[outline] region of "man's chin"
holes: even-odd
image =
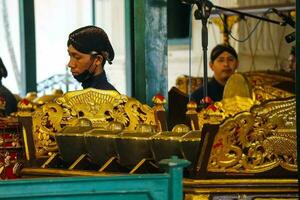
[[[230,77],[232,74],[228,75],[225,75],[221,78],[226,81],[230,78]]]

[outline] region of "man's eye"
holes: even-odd
[[[230,61],[234,61],[236,59],[233,57],[229,57],[228,60]]]

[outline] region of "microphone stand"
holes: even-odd
[[[209,96],[207,94],[207,84],[208,80],[207,73],[207,56],[208,38],[208,34],[207,21],[210,15],[211,10],[213,6],[213,4],[209,1],[205,1],[197,1],[196,4],[198,8],[195,12],[194,15],[196,20],[201,20],[202,22],[202,40],[203,58],[204,66],[203,83],[203,96],[205,97]]]
[[[215,8],[219,10],[227,11],[238,14],[244,16],[246,16],[258,19],[265,21],[283,26],[286,24],[278,21],[277,21],[254,15],[248,14],[250,13],[245,13],[238,11],[218,6],[213,5],[209,0],[190,0],[188,1],[183,1],[184,3],[191,4],[195,4],[197,5],[197,9],[195,10],[194,15],[196,20],[201,20],[202,22],[202,39],[203,59],[203,69],[204,67],[203,74],[203,94],[204,98],[207,97],[207,84],[208,80],[207,73],[207,55],[208,37],[207,22],[209,17],[211,13],[212,8]]]

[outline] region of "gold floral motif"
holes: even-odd
[[[129,119],[129,123],[127,129],[128,130],[135,130],[138,123],[139,124],[147,124],[155,126],[156,125],[155,122],[154,111],[148,105],[144,105],[140,103],[140,102],[133,98],[129,98],[127,103],[125,105],[125,111],[127,114]]]
[[[114,122],[118,122],[124,125],[128,124],[129,123],[129,119],[125,112],[124,113],[124,109],[120,110],[113,110],[109,112],[110,117],[111,117]]]
[[[43,106],[39,108],[36,108],[36,111],[32,114],[33,124],[32,132],[36,151],[36,157],[38,158],[43,156],[47,156],[49,152],[53,152],[57,151],[57,146],[54,137],[54,133],[55,133],[61,130],[62,126],[61,127],[61,122],[63,118],[63,110],[61,107],[54,103],[48,103]]]
[[[248,173],[255,173],[264,172],[279,166],[289,171],[297,171],[297,150],[296,146],[295,103],[296,102],[295,98],[289,98],[289,99],[273,101],[252,108],[250,112],[244,112],[237,115],[233,118],[228,119],[221,125],[217,134],[214,140],[209,159],[208,171],[215,172]]]
[[[249,98],[245,97],[236,96],[234,97],[222,100],[221,102],[217,102],[198,113],[199,122],[199,126],[201,130],[203,126],[203,125],[208,123],[211,124],[219,124],[226,119],[226,118],[231,117],[240,112],[249,111],[252,106],[254,105],[254,101]]]
[[[274,86],[284,81],[294,83],[294,80],[291,78],[273,74],[270,74],[262,72],[252,72],[250,73],[246,73],[246,75],[250,83],[251,83],[253,92],[254,92],[255,98],[259,103],[266,102],[264,101],[281,98],[286,98],[291,97],[296,95],[294,94],[275,87]]]

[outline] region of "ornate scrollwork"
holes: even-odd
[[[292,78],[271,74],[261,72],[252,73],[244,74],[236,73],[231,76],[225,85],[223,97],[222,101],[216,102],[209,106],[205,109],[201,110],[198,114],[199,127],[202,128],[204,123],[213,124],[219,124],[227,118],[235,115],[240,112],[249,111],[254,105],[258,105],[268,100],[272,100],[285,98],[289,98],[295,96],[295,94],[285,91],[275,87],[274,86],[284,81],[292,83]],[[285,112],[284,110],[281,112]]]
[[[112,116],[110,115],[116,116],[117,110],[122,110],[123,105],[127,100],[127,96],[121,95],[115,91],[102,91],[90,88],[90,89],[78,91],[69,92],[60,98],[57,99],[56,102],[59,105],[69,111],[70,115],[76,118],[87,118],[92,121],[94,127],[103,127],[105,128],[108,124],[109,120]],[[117,119],[120,119],[120,115],[118,115]],[[120,122],[124,122],[123,118]]]
[[[288,82],[293,82],[295,81],[291,78],[273,74],[270,74],[262,72],[255,72],[257,73],[252,72],[247,74],[247,77],[252,86],[252,89],[254,93],[255,97],[255,99],[261,103],[270,100],[281,98],[286,98],[291,97],[296,95],[278,88],[274,87],[274,85],[278,84],[283,81]]]
[[[129,98],[128,102],[125,105],[125,111],[127,114],[129,119],[129,123],[127,129],[130,130],[135,130],[137,124],[147,124],[155,126],[156,125],[155,121],[154,112],[148,105],[144,105],[140,103],[140,102],[133,98]]]
[[[244,112],[237,115],[233,118],[228,119],[222,124],[214,140],[210,155],[207,170],[213,172],[251,173],[264,172],[279,166],[289,171],[297,171],[297,159],[295,114],[295,98],[289,98],[291,99],[272,101],[264,104],[264,105],[253,107],[250,112]]]
[[[37,157],[47,155],[51,151],[57,151],[56,143],[54,138],[54,134],[60,131],[65,126],[77,126],[81,118],[86,118],[90,120],[93,127],[100,127],[105,129],[109,127],[110,122],[117,122],[122,124],[126,130],[134,131],[138,124],[146,124],[156,126],[153,108],[142,104],[134,98],[130,98],[115,91],[98,90],[90,88],[91,89],[69,92],[56,99],[56,102],[46,104],[36,109],[32,116],[33,120],[33,133],[37,155]]]
[[[46,156],[50,153],[48,152],[53,152],[57,151],[57,146],[54,137],[54,133],[55,133],[61,130],[62,126],[61,127],[61,122],[63,119],[63,109],[58,105],[54,103],[48,103],[43,106],[39,108],[37,108],[35,112],[32,114],[33,124],[33,131],[32,129],[34,142],[35,143],[36,155],[37,157]]]

